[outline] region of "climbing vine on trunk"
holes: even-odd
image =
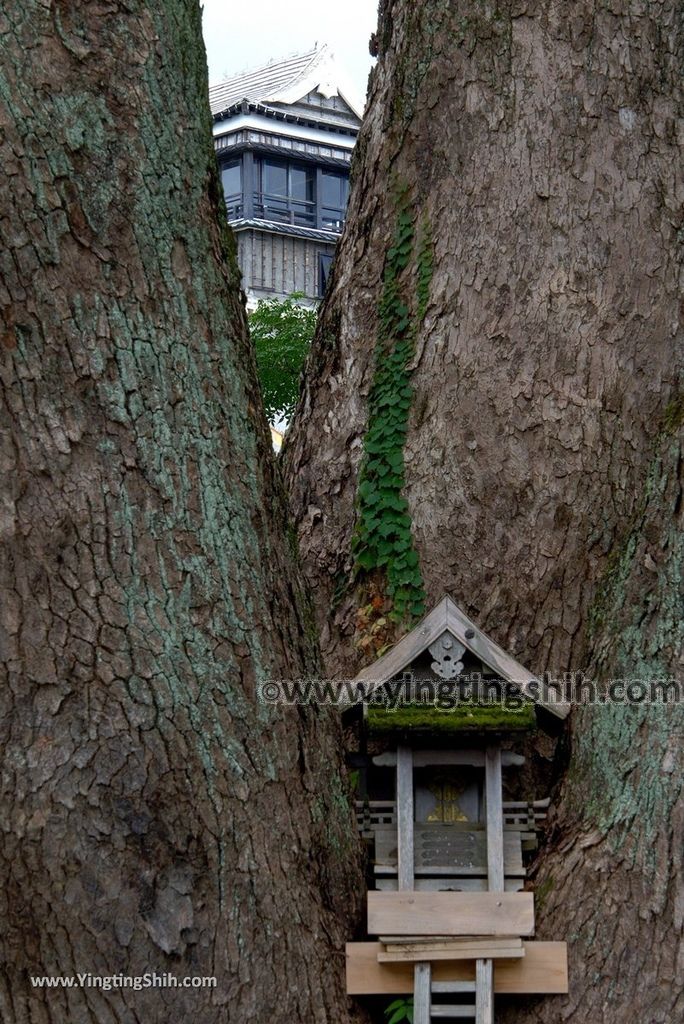
[[[410,364],[415,351],[415,342],[427,308],[432,270],[432,248],[428,221],[424,221],[417,235],[409,193],[404,187],[398,193],[395,238],[386,258],[383,290],[378,311],[378,339],[376,349],[376,363],[369,401],[369,413],[358,492],[358,517],[353,543],[353,550],[357,577],[377,570],[384,579],[386,595],[392,603],[390,616],[400,621],[422,615],[425,609],[425,595],[418,555],[413,542],[408,504],[405,494],[404,445],[413,395]],[[415,252],[414,273],[408,272]]]

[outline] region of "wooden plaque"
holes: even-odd
[[[525,892],[386,892],[370,891],[368,895],[368,933],[372,935],[453,936],[528,936],[534,933],[534,911],[533,894]]]

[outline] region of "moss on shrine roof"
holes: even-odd
[[[517,731],[537,728],[534,704],[526,701],[520,709],[512,709],[498,704],[478,704],[461,702],[454,707],[444,710],[426,704],[403,705],[395,709],[369,704],[367,708],[367,725],[371,732],[390,732],[406,730],[419,730],[424,732],[443,733],[470,731]]]

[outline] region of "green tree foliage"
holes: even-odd
[[[316,310],[299,305],[302,293],[294,293],[285,300],[269,299],[261,301],[255,311],[249,315],[249,325],[255,347],[258,371],[261,383],[266,413],[270,422],[290,420],[299,395],[300,376],[313,338],[317,315]]]

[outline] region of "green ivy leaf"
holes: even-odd
[[[356,563],[358,567],[368,570],[375,568],[375,560],[371,551],[367,550],[361,550],[356,557]]]
[[[405,486],[404,447],[413,392],[407,367],[413,355],[417,336],[427,305],[432,272],[432,248],[428,222],[422,223],[417,243],[410,192],[405,188],[398,201],[395,236],[386,258],[383,292],[378,308],[378,338],[376,348],[376,367],[369,401],[370,415],[364,443],[364,456],[358,493],[359,524],[354,536],[353,549],[357,568],[385,568],[388,595],[393,601],[392,617],[399,619],[424,608],[424,594],[418,556],[414,547],[407,501],[402,492]],[[415,267],[413,275],[403,273],[410,263],[415,250]],[[406,290],[412,281],[416,289],[412,298]]]
[[[371,505],[375,503],[379,500],[379,494],[376,485],[366,480],[361,483],[359,487],[359,494],[361,498],[366,504]]]

